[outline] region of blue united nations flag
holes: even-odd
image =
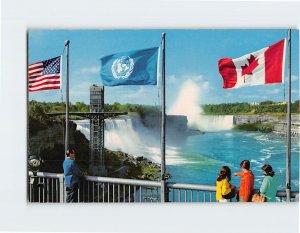
[[[119,53],[107,56],[101,58],[101,65],[102,65],[100,74],[102,79],[103,86],[133,85],[156,85],[157,81],[157,75],[158,53],[158,47],[154,47],[156,48],[152,48],[141,50],[136,50],[127,52]]]

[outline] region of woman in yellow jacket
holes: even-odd
[[[230,184],[229,182],[231,179],[231,171],[229,167],[227,166],[223,166],[220,171],[216,180],[216,198],[217,202],[230,202],[230,199],[234,197],[235,193],[235,186]]]

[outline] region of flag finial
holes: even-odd
[[[68,46],[70,42],[71,41],[67,40],[65,42],[65,46]]]

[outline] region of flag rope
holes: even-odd
[[[62,57],[64,54],[66,46],[64,44],[63,49],[61,55]],[[61,89],[61,102],[63,102],[63,92],[61,87],[60,91]],[[62,70],[62,65],[61,68]],[[62,71],[61,74],[62,76]],[[62,87],[62,82],[61,85]]]
[[[285,86],[285,81],[283,84],[283,102],[287,102],[286,99]]]

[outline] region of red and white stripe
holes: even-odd
[[[285,47],[286,41],[284,39],[270,46],[249,54],[247,54],[239,58],[234,59],[230,58],[226,58],[220,59],[218,65],[220,73],[223,79],[223,88],[237,88],[245,86],[261,85],[266,84],[280,83],[284,82],[285,52]],[[254,59],[249,59],[252,57]]]
[[[42,75],[44,69],[43,62],[38,62],[28,66],[28,86],[29,92],[33,92],[45,90],[51,90],[60,89],[61,87],[61,72],[58,74],[56,74]]]

